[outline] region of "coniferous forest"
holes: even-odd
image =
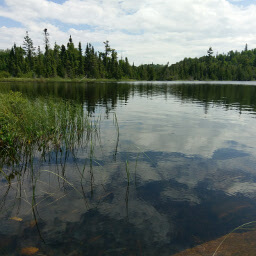
[[[116,50],[110,47],[109,41],[104,42],[104,52],[97,52],[91,44],[87,42],[86,49],[82,49],[80,41],[77,47],[74,44],[71,35],[66,46],[55,43],[53,47],[50,47],[48,30],[44,28],[44,49],[34,47],[33,41],[30,37],[27,31],[22,46],[13,45],[12,49],[0,50],[0,78],[18,77],[23,78],[52,78],[57,77],[74,79],[72,78],[113,79],[125,79],[146,80],[151,81],[158,80],[162,81],[183,80],[235,80],[239,81],[256,80],[256,49],[248,50],[247,44],[242,52],[234,51],[230,51],[226,54],[215,54],[210,46],[205,56],[198,58],[187,58],[175,64],[169,65],[169,63],[162,65],[148,64],[137,66],[130,64],[127,58],[118,59],[118,55]]]

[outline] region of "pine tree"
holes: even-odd
[[[79,52],[78,67],[78,75],[81,76],[84,74],[84,60],[82,52],[81,42],[79,42],[79,46],[78,47]]]
[[[44,76],[46,77],[50,77],[52,72],[50,71],[52,70],[51,67],[49,51],[50,50],[49,41],[49,34],[47,30],[47,28],[46,28],[42,31],[44,31],[44,42],[45,46],[44,61]]]
[[[43,59],[44,61],[44,56],[42,52],[41,51],[40,46],[38,46],[37,55],[35,67],[35,71],[38,77],[42,77],[44,73],[44,64]]]
[[[67,63],[67,56],[66,49],[64,45],[62,45],[60,51],[60,62],[58,68],[58,72],[59,76],[63,77],[63,78],[67,76],[67,69],[66,71]]]
[[[46,28],[42,31],[44,31],[44,38],[45,50],[45,54],[46,56],[50,47],[49,44],[49,33],[47,32],[47,28]]]
[[[109,67],[110,58],[108,56],[111,52],[111,50],[108,39],[106,42],[103,42],[105,46],[105,52],[103,56],[103,60],[105,68],[108,73],[110,73],[110,65]]]
[[[35,48],[34,48],[32,39],[29,36],[28,31],[26,31],[26,36],[24,37],[23,46],[23,47],[25,54],[28,67],[26,71],[28,72],[29,71],[33,70],[34,62],[33,58],[35,54]]]
[[[208,52],[207,50],[207,55],[208,57],[212,57],[213,53],[212,47],[209,47]]]

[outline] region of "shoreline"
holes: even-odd
[[[88,82],[86,83],[101,82],[124,82],[122,83],[129,82],[150,83],[158,83],[156,82],[163,83],[216,83],[221,84],[225,83],[232,84],[236,84],[240,82],[249,84],[252,83],[256,83],[256,80],[236,81],[238,80],[161,80],[156,80],[150,81],[146,80],[124,79],[108,79],[102,78],[98,79],[90,78],[72,78],[74,79],[66,78],[55,77],[51,78],[26,78],[14,77],[10,77],[8,78],[0,78],[0,83],[5,82],[36,82],[40,83],[53,82],[68,82],[81,83]]]
[[[58,77],[52,78],[24,78],[13,77],[9,78],[0,78],[0,82],[74,82],[78,83],[87,82],[128,82],[135,81],[137,80],[129,79],[119,79],[121,80],[115,79],[102,79],[84,78],[76,78],[72,79],[68,78],[62,78]]]

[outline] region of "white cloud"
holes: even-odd
[[[126,0],[122,1],[110,0],[68,0],[62,4],[52,2],[44,0],[6,0],[4,5],[0,10],[0,16],[10,18],[21,23],[24,28],[0,28],[1,39],[0,48],[10,47],[15,42],[22,42],[27,29],[36,44],[42,44],[42,31],[46,26],[51,36],[51,43],[66,44],[70,32],[76,44],[80,41],[84,43],[90,42],[97,45],[108,39],[112,47],[122,53],[137,64],[144,63],[165,63],[169,60],[171,64],[185,57],[192,57],[204,55],[208,47],[212,46],[215,51],[220,53],[233,49],[242,49],[247,42],[250,47],[256,47],[256,40],[253,34],[256,23],[255,17],[256,5],[252,5],[245,7],[234,5],[226,0],[181,0],[177,1],[155,0]],[[89,26],[94,29],[85,29],[80,25]],[[12,34],[13,30],[18,31],[16,34]]]

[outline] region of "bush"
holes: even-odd
[[[23,74],[21,74],[17,77],[26,78],[35,78],[35,76],[34,72],[30,71],[30,72]]]
[[[9,78],[11,76],[9,72],[5,71],[0,71],[0,78]]]

